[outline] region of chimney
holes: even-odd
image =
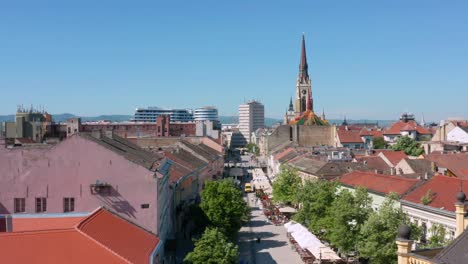
[[[427,171],[424,175],[424,179],[427,180],[428,180],[428,173]]]
[[[393,167],[391,167],[390,170],[390,175],[395,175],[396,173],[396,169]]]
[[[436,162],[431,162],[431,168],[433,173],[436,173],[437,171],[437,167],[435,163]]]
[[[462,190],[461,188],[460,191],[456,196],[457,202],[455,202],[456,225],[455,237],[454,238],[458,237],[464,231],[465,227],[465,204],[466,196]]]

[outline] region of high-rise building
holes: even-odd
[[[217,108],[210,106],[205,106],[207,107],[203,107],[195,109],[193,117],[194,117],[194,121],[218,121],[218,112]]]
[[[131,121],[140,122],[156,122],[157,117],[161,115],[170,115],[170,122],[188,122],[193,121],[193,114],[191,110],[185,109],[167,109],[156,107],[150,107],[146,108],[137,108],[135,112],[134,117]]]
[[[245,140],[245,144],[250,143],[251,134],[256,130],[264,127],[264,105],[257,101],[253,100],[239,106],[239,130]]]

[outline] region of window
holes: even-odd
[[[64,197],[64,212],[73,212],[75,208],[74,209],[75,205],[75,202],[74,198],[70,197],[66,197],[65,199]]]
[[[38,213],[47,211],[46,210],[47,205],[46,202],[46,198],[44,197],[40,197],[36,198],[36,212]]]
[[[14,198],[14,213],[21,213],[25,212],[25,198]]]
[[[144,209],[145,209],[149,208],[149,204],[141,204],[141,208]]]

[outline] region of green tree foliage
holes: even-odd
[[[396,198],[399,197],[392,194],[386,199],[377,212],[374,212],[370,214],[368,219],[361,228],[360,237],[358,244],[358,249],[361,256],[369,258],[370,263],[381,264],[397,263],[396,246],[395,240],[397,236],[397,231],[400,224],[409,222],[408,218],[404,212],[399,208],[395,206]],[[418,234],[417,230],[414,230],[412,236],[417,236]]]
[[[421,147],[419,143],[412,139],[407,136],[403,136],[398,139],[395,145],[391,146],[393,150],[399,150],[404,151],[407,155],[414,156],[418,156],[424,153],[424,151],[422,147]]]
[[[250,143],[246,145],[246,149],[247,147],[248,152],[252,153],[256,155],[259,155],[260,151],[258,146],[257,145],[253,143]]]
[[[385,149],[387,147],[387,143],[385,141],[383,137],[377,137],[373,139],[373,148],[376,149]]]
[[[277,202],[289,203],[293,203],[297,202],[297,194],[302,185],[302,181],[298,174],[297,170],[289,166],[281,166],[280,171],[281,172],[277,175],[277,179],[273,183],[273,200]]]
[[[353,194],[347,190],[342,190],[333,202],[330,212],[331,220],[331,225],[327,236],[331,243],[345,253],[353,251],[358,240],[361,228],[372,212],[372,199],[368,194],[367,189],[359,187]]]
[[[238,258],[239,254],[238,251],[238,247],[233,243],[228,241],[228,239],[221,231],[216,228],[207,228],[199,240],[196,241],[194,250],[187,255],[184,260],[189,263],[196,264],[233,264],[237,263]]]
[[[309,228],[309,230],[320,237],[327,236],[322,232],[329,229],[331,223],[332,223],[330,214],[331,206],[336,196],[336,190],[337,186],[335,182],[323,181],[306,181],[302,188],[297,193],[297,201],[301,204],[301,208],[295,216],[295,220],[303,224]]]
[[[431,236],[424,247],[425,248],[431,248],[444,247],[451,241],[448,239],[446,239],[446,230],[442,225],[438,224],[433,224],[429,230]]]
[[[248,219],[249,211],[248,207],[243,198],[243,193],[237,187],[232,178],[219,181],[208,181],[204,189],[201,194],[201,201],[200,206],[208,218],[211,225],[218,228],[228,236],[232,236],[239,230],[242,225],[242,223]]]

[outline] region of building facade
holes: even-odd
[[[203,107],[195,109],[193,115],[194,121],[218,121],[218,112],[217,108],[209,106],[205,107]]]
[[[244,139],[243,143],[247,144],[250,143],[250,139],[253,132],[260,128],[264,128],[264,105],[257,101],[253,100],[239,106],[239,131],[242,135]]]
[[[161,115],[169,115],[171,122],[186,122],[193,121],[193,114],[191,110],[185,109],[168,109],[156,107],[150,107],[146,108],[137,108],[135,112],[134,117],[131,121],[140,122],[156,122],[157,117]]]

